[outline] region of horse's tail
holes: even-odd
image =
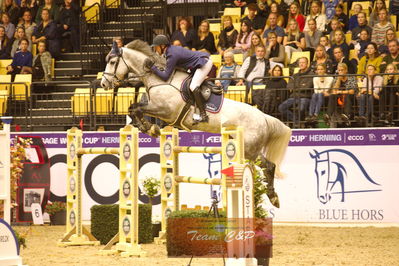
[[[292,131],[289,127],[288,127],[278,119],[268,115],[265,115],[265,119],[267,120],[269,134],[268,139],[266,146],[266,159],[276,164],[276,168],[275,175],[279,178],[283,178],[284,174],[280,170],[280,166],[285,154],[287,147],[289,143]]]

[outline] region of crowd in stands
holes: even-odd
[[[235,0],[234,5],[242,8],[243,14],[246,9],[246,15],[235,21],[234,17],[228,15],[222,16],[220,32],[211,29],[208,20],[202,21],[197,30],[193,28],[189,18],[181,18],[178,23],[178,29],[171,35],[171,40],[174,45],[180,45],[189,49],[222,55],[223,63],[218,68],[216,78],[232,78],[237,80],[222,80],[215,82],[226,90],[232,85],[266,85],[263,90],[252,90],[252,102],[265,113],[278,114],[287,121],[303,120],[312,121],[316,120],[322,107],[326,107],[324,118],[328,124],[333,116],[338,116],[348,126],[353,119],[361,122],[372,118],[390,122],[398,116],[399,82],[398,70],[399,58],[399,44],[397,30],[397,16],[399,12],[399,1],[393,0],[358,1],[328,0],[301,1],[283,0],[277,2],[268,0]],[[243,62],[237,64],[234,60],[236,54],[243,54]],[[298,60],[291,62],[291,57],[299,52]],[[363,3],[370,3],[368,8],[363,8]],[[270,77],[259,81],[255,77]],[[277,89],[285,89],[286,93],[279,93]],[[293,77],[288,79],[281,78],[288,75]],[[287,68],[289,74],[283,75]],[[316,77],[300,77],[310,75]]]
[[[52,58],[57,59],[62,51],[76,52],[80,50],[79,37],[79,14],[80,10],[79,3],[72,0],[65,0],[62,2],[53,2],[56,0],[2,0],[1,5],[0,44],[0,59],[12,59],[12,63],[7,68],[7,73],[13,76],[17,74],[32,74],[33,80],[47,80],[51,78],[51,70]]]

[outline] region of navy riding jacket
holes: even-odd
[[[188,70],[194,71],[199,68],[206,64],[209,59],[209,54],[204,52],[192,51],[182,47],[170,45],[166,51],[166,69],[163,71],[159,70],[156,66],[152,66],[151,70],[162,79],[165,81],[169,79],[175,68],[175,67],[179,67]]]

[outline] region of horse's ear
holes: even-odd
[[[121,54],[121,51],[116,42],[115,40],[113,43],[113,44],[111,52],[111,54],[118,56],[122,55]]]
[[[319,157],[319,153],[314,149],[314,151],[313,149],[314,153],[313,155],[310,151],[309,154],[312,159],[318,158]]]

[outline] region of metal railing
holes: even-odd
[[[10,86],[20,84],[24,86],[23,91],[10,91],[8,96],[0,95],[0,111],[15,118],[13,125],[20,125],[24,131],[57,130],[63,130],[75,126],[83,125],[85,130],[95,130],[100,126],[104,126],[107,130],[116,129],[126,124],[128,111],[131,104],[139,102],[144,92],[134,88],[121,88],[117,91],[100,89],[96,89],[90,82],[77,81],[77,88],[83,89],[72,92],[51,92],[53,84],[71,83],[63,81],[54,81],[50,82],[33,82],[30,87],[23,83],[1,83]],[[345,98],[343,103],[339,96],[323,96],[324,102],[321,106],[316,118],[310,124],[307,119],[309,115],[309,103],[314,92],[314,88],[280,88],[270,89],[265,84],[276,77],[261,77],[256,79],[256,85],[237,87],[229,87],[225,93],[226,98],[253,105],[265,112],[280,119],[293,128],[314,127],[353,127],[388,126],[399,125],[399,85],[384,85],[377,99],[370,93],[365,93],[363,110],[364,118],[360,114],[360,93],[348,95],[351,99],[350,110],[345,110]],[[291,94],[293,91],[307,93],[309,97],[305,107],[301,111],[299,97]],[[287,109],[280,106],[290,97],[295,99]],[[363,77],[366,85],[369,81],[365,75],[348,75],[348,77]],[[347,115],[350,123],[348,126],[342,118],[341,114]],[[326,113],[331,117],[327,126],[324,120]],[[293,81],[295,77],[280,77]],[[287,118],[287,110],[291,111],[291,118]],[[213,80],[240,80],[238,79],[223,79],[210,79]],[[316,75],[310,76],[301,76],[307,78],[319,77]],[[399,74],[394,75],[399,79]],[[339,75],[332,75],[339,78]]]

